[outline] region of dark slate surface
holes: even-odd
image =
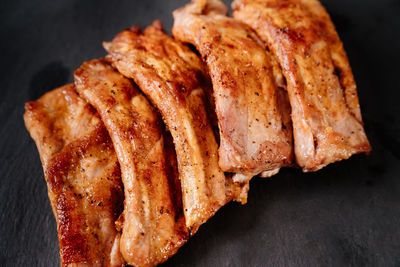
[[[359,88],[359,93],[366,129],[374,150],[370,156],[356,156],[347,161],[331,165],[317,173],[303,174],[298,170],[286,169],[271,179],[256,179],[252,181],[248,204],[244,206],[232,203],[220,210],[177,255],[167,262],[164,266],[400,266],[400,107],[399,102],[400,78],[400,0],[323,0],[335,23],[348,53]],[[110,39],[121,30],[135,24],[147,25],[159,17],[169,31],[172,24],[171,11],[187,1],[174,0],[140,1],[130,0],[118,1],[92,0],[88,1],[14,0],[0,2],[0,49],[1,53],[0,76],[0,244],[0,266],[59,266],[56,225],[51,212],[38,154],[34,144],[25,129],[22,118],[24,102],[35,99],[47,91],[72,81],[72,73],[83,61],[105,55],[100,42]]]

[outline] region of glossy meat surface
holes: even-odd
[[[188,233],[180,206],[174,201],[174,195],[181,190],[175,190],[175,177],[167,177],[171,172],[167,163],[161,124],[157,114],[148,101],[129,80],[114,70],[104,60],[93,60],[83,64],[75,73],[75,82],[78,93],[97,109],[107,128],[113,141],[121,167],[125,196],[124,209],[122,222],[122,233],[120,245],[122,254],[127,263],[134,266],[154,266],[166,260],[176,252],[188,239]]]
[[[224,174],[218,165],[217,145],[213,131],[206,112],[204,90],[209,84],[201,60],[190,49],[179,42],[174,40],[163,32],[160,22],[156,22],[142,32],[136,27],[118,34],[111,43],[106,43],[105,47],[109,53],[106,59],[112,63],[121,73],[128,77],[133,78],[140,88],[149,98],[160,111],[173,137],[178,159],[180,181],[182,186],[183,204],[187,227],[196,227],[200,225],[213,215],[217,210],[231,199],[229,192],[226,186],[227,181]]]
[[[39,151],[48,188],[49,197],[57,225],[60,249],[61,266],[121,266],[123,261],[119,251],[119,234],[116,229],[115,222],[122,210],[123,196],[119,164],[110,138],[103,124],[94,110],[74,92],[73,85],[67,85],[47,93],[35,102],[28,102],[25,107],[26,111],[24,117],[26,126],[35,142]]]
[[[283,70],[287,83],[287,88],[292,110],[292,117],[294,132],[295,154],[297,162],[305,171],[315,171],[333,162],[348,158],[353,154],[370,151],[370,146],[363,128],[358,98],[354,78],[345,51],[327,12],[317,0],[234,0],[233,5],[233,17],[251,26],[268,45],[276,56]]]
[[[226,16],[227,10],[223,3],[218,0],[195,0],[174,12],[174,25],[172,30],[174,37],[184,42],[193,44],[200,53],[207,64],[212,81],[220,132],[219,164],[224,171],[237,173],[233,179],[243,181],[263,172],[265,177],[275,174],[281,167],[290,165],[293,157],[292,144],[292,134],[289,106],[279,102],[280,100],[288,102],[285,98],[286,93],[281,94],[280,90],[273,75],[271,55],[267,53],[264,44],[247,25]],[[280,93],[283,97],[277,97]]]

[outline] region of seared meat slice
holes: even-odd
[[[109,53],[106,58],[110,62],[124,75],[135,80],[141,89],[160,111],[173,137],[178,159],[179,172],[182,189],[183,205],[187,227],[198,227],[214,214],[217,210],[231,199],[226,186],[227,181],[224,174],[218,165],[217,145],[213,131],[206,113],[205,105],[204,88],[209,85],[201,60],[190,49],[179,42],[174,40],[162,31],[162,27],[159,21],[155,23],[142,32],[137,27],[124,31],[116,36],[113,41],[104,45]]]
[[[315,171],[333,162],[348,158],[354,154],[364,152],[368,153],[371,149],[363,128],[358,98],[355,83],[347,57],[342,44],[326,11],[317,0],[235,0],[233,4],[233,17],[251,26],[268,45],[276,56],[282,68],[287,81],[287,88],[291,105],[294,134],[295,152],[297,163],[306,171]]]
[[[36,101],[27,103],[25,107],[26,111],[24,117],[26,126],[36,144],[39,151],[48,188],[49,197],[57,225],[60,249],[61,266],[121,266],[123,261],[119,251],[119,235],[115,226],[115,221],[122,210],[123,196],[119,164],[113,146],[106,129],[93,108],[80,98],[74,91],[74,85],[67,85],[46,94]]]
[[[195,0],[174,12],[175,23],[172,30],[174,37],[184,42],[193,44],[200,53],[207,64],[213,85],[216,108],[220,130],[219,164],[224,171],[237,173],[234,177],[235,181],[244,181],[262,172],[264,176],[270,176],[278,172],[281,167],[290,165],[293,157],[292,142],[292,131],[290,119],[290,108],[285,103],[286,92],[278,92],[284,88],[278,88],[273,73],[272,58],[267,52],[263,43],[247,25],[226,16],[227,10],[224,4],[218,0],[205,1],[201,0]],[[280,104],[279,100],[285,101]],[[278,98],[279,93],[282,97]]]
[[[148,101],[128,79],[123,76],[102,60],[93,60],[83,64],[75,73],[75,84],[80,95],[96,108],[104,122],[113,141],[121,167],[125,196],[122,226],[121,251],[124,258],[128,264],[136,266],[153,266],[163,262],[176,253],[179,248],[188,240],[188,233],[185,223],[184,216],[174,200],[174,194],[177,190],[171,187],[175,185],[174,177],[168,177],[167,173],[171,173],[167,164],[160,119]]]

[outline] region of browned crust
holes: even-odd
[[[67,85],[46,94],[37,101],[27,103],[24,117],[26,125],[36,143],[42,159],[49,196],[54,215],[56,219],[60,248],[61,266],[67,266],[74,263],[81,263],[90,265],[99,264],[106,266],[117,266],[123,264],[120,255],[111,255],[113,243],[118,234],[113,223],[121,211],[123,198],[120,177],[120,170],[111,141],[105,128],[93,109],[77,96],[72,85]],[[102,168],[102,172],[96,176],[91,176],[91,172],[79,166]],[[69,127],[79,126],[80,121],[84,121],[87,128],[76,131]],[[100,223],[108,230],[105,234],[100,227]],[[85,179],[91,179],[90,184],[84,184]],[[85,174],[89,178],[84,178]],[[104,222],[105,217],[108,221]]]
[[[213,131],[206,112],[205,104],[204,91],[209,89],[209,83],[203,64],[196,54],[181,43],[173,39],[163,32],[160,23],[156,21],[142,32],[137,27],[119,33],[112,42],[104,44],[108,53],[106,60],[110,62],[124,75],[134,79],[144,93],[159,110],[174,139],[178,160],[179,172],[182,188],[183,204],[187,227],[198,227],[214,214],[218,209],[231,199],[230,192],[225,185],[225,176],[218,166],[217,145]]]
[[[196,0],[173,12],[175,20],[172,31],[175,38],[194,45],[207,65],[213,83],[215,100],[220,132],[219,165],[224,171],[237,173],[250,178],[264,171],[275,171],[284,166],[291,165],[293,157],[292,136],[292,131],[290,119],[285,122],[286,114],[290,114],[290,109],[280,103],[278,86],[273,75],[273,60],[260,39],[247,25],[226,16],[227,9],[221,1],[214,0],[206,1]]]
[[[114,144],[120,162],[125,191],[125,201],[122,227],[121,246],[121,251],[127,263],[136,266],[153,266],[163,262],[176,253],[177,251],[188,240],[188,230],[185,225],[181,204],[177,203],[180,198],[180,194],[175,197],[174,192],[180,189],[174,169],[174,161],[165,162],[175,155],[173,150],[165,151],[163,132],[158,115],[147,100],[132,82],[114,70],[103,59],[85,62],[75,73],[75,83],[79,94],[95,107],[106,125]]]
[[[298,164],[306,171],[315,171],[333,162],[349,158],[351,155],[364,152],[368,154],[371,149],[363,127],[355,83],[347,57],[342,44],[326,11],[317,0],[291,0],[282,2],[277,0],[235,0],[233,4],[233,16],[251,26],[268,45],[276,56],[284,72],[288,86],[288,91],[292,109],[292,118],[294,129],[294,138],[296,159]]]

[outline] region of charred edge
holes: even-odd
[[[60,247],[60,254],[62,262],[62,265],[79,262],[86,261],[88,260],[88,251],[89,247],[86,241],[86,237],[82,235],[82,230],[85,228],[84,223],[79,216],[74,215],[74,206],[77,205],[75,198],[71,196],[66,196],[64,192],[58,196],[56,205],[57,209],[57,217],[59,237]]]
[[[136,34],[140,34],[142,31],[141,26],[139,25],[134,25],[128,29],[126,29]]]
[[[313,136],[313,140],[314,150],[317,151],[318,147],[318,140],[316,136]]]
[[[358,120],[352,109],[349,105],[347,101],[346,92],[346,88],[343,83],[343,76],[342,74],[343,72],[341,68],[334,64],[334,68],[333,75],[337,77],[340,85],[341,90],[344,100],[346,107],[348,111],[351,115],[353,117],[362,125],[363,125],[363,122]]]
[[[158,30],[163,31],[164,31],[163,27],[160,20],[154,20],[152,24],[152,26]]]

